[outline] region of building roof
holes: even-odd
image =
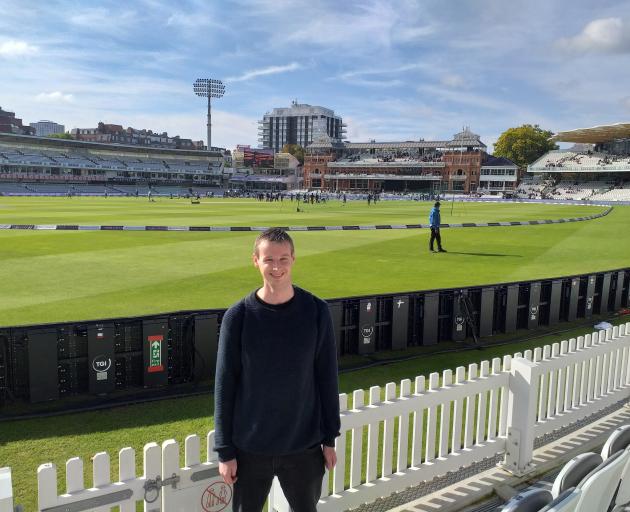
[[[0,142],[20,144],[29,144],[40,146],[44,149],[47,147],[53,149],[86,149],[99,150],[122,151],[136,153],[142,153],[146,155],[152,155],[167,154],[171,156],[221,156],[223,152],[217,150],[213,151],[184,149],[158,148],[147,146],[134,145],[112,144],[65,139],[20,135],[8,133],[0,133]]]
[[[430,149],[434,148],[457,149],[464,147],[486,148],[486,145],[480,140],[480,136],[465,128],[463,131],[454,135],[452,140],[430,141],[421,140],[413,141],[379,142],[374,141],[366,142],[336,142],[322,141],[314,142],[307,147],[310,149],[409,149]]]
[[[307,147],[313,149],[325,149],[329,148],[344,149],[419,149],[424,148],[428,149],[435,148],[446,148],[475,147],[485,147],[487,146],[478,139],[459,139],[461,140],[441,141],[416,141],[394,142],[347,142],[343,143],[319,142],[314,142]]]
[[[303,103],[302,105],[296,101],[293,101],[290,107],[284,107],[274,108],[271,113],[265,113],[264,118],[271,117],[299,116],[302,115],[324,115],[329,117],[333,117],[341,119],[339,116],[335,116],[334,111],[328,108],[319,106],[315,106]]]
[[[559,132],[551,138],[553,141],[560,142],[593,143],[597,143],[606,142],[617,139],[623,139],[630,138],[630,123],[615,123],[617,124],[595,126],[588,128],[581,128]]]
[[[519,168],[516,164],[510,160],[504,157],[498,157],[491,155],[485,155],[482,163],[482,167],[508,167]]]

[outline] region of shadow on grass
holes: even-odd
[[[190,421],[197,421],[208,425],[208,431],[213,422],[214,404],[213,396],[209,394],[187,397],[181,397],[160,401],[123,405],[109,409],[64,414],[50,417],[10,421],[0,423],[0,446],[7,442],[48,438],[61,438],[67,436],[87,435],[127,429],[149,429],[158,425]]]
[[[464,252],[448,251],[447,254],[466,255],[478,256],[491,257],[509,257],[522,258],[522,255],[506,254],[489,253],[475,252]]]

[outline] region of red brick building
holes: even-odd
[[[493,170],[496,163],[486,152],[486,146],[477,135],[466,128],[448,141],[423,141],[351,143],[326,141],[314,143],[306,148],[304,167],[304,186],[309,189],[333,191],[378,192],[382,191],[431,193],[438,192],[453,192],[470,193],[486,187],[490,182],[483,182],[481,186],[482,172],[487,162]],[[513,189],[517,184],[517,167],[510,162],[504,162],[505,172],[501,187],[494,187],[496,180],[492,182],[494,191]]]
[[[71,130],[71,134],[74,139],[89,142],[96,142],[109,144],[137,145],[163,148],[197,150],[201,150],[205,149],[203,141],[194,141],[177,136],[171,137],[165,132],[159,133],[144,129],[140,130],[129,127],[125,129],[122,125],[110,124],[99,122],[97,128],[75,128]]]
[[[21,135],[35,135],[35,128],[24,126],[21,118],[16,118],[15,113],[3,110],[0,106],[0,132],[5,133],[11,133]]]

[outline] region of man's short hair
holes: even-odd
[[[289,243],[291,250],[291,254],[294,254],[294,244],[292,239],[289,235],[284,229],[275,227],[274,228],[270,228],[259,234],[256,239],[254,245],[254,254],[258,255],[258,248],[260,244],[264,241],[275,243]]]
[[[435,202],[434,206],[437,207],[441,206],[440,205],[440,202],[438,201],[439,202]]]

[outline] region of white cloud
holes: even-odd
[[[425,69],[427,66],[423,64],[406,64],[394,68],[382,67],[380,66],[376,68],[350,71],[339,75],[339,78],[346,80],[361,76],[382,75],[391,75],[414,70]]]
[[[455,74],[447,74],[441,77],[441,83],[446,86],[452,88],[463,88],[466,86],[466,82],[462,76]]]
[[[344,80],[348,83],[350,83],[353,85],[380,88],[398,87],[404,85],[403,81],[397,79],[387,80],[377,80],[361,79],[352,78]]]
[[[55,91],[48,93],[40,93],[35,97],[36,101],[46,103],[72,103],[74,100],[74,96],[71,94],[65,94],[59,91]]]
[[[397,87],[406,85],[404,81],[392,77],[398,74],[415,70],[423,69],[427,66],[423,64],[406,64],[394,68],[382,67],[349,71],[327,79],[328,81],[341,80],[348,84],[353,85],[380,88]],[[385,79],[378,78],[384,75]]]
[[[303,66],[296,62],[289,63],[291,64],[280,66],[270,66],[265,68],[253,70],[248,71],[241,75],[237,77],[230,77],[225,80],[229,82],[233,82],[246,81],[259,76],[264,76],[273,74],[277,74],[287,72],[298,70],[303,68]]]
[[[585,26],[581,33],[573,37],[560,39],[557,45],[562,49],[576,53],[598,52],[599,53],[630,53],[630,24],[617,17],[599,19],[592,21]]]
[[[343,120],[347,125],[347,140],[356,142],[369,140],[373,132],[366,126],[364,124],[361,119],[350,116],[344,116]]]
[[[8,57],[8,58],[21,56],[25,56],[32,55],[38,53],[39,49],[37,46],[31,45],[24,41],[13,40],[9,40],[0,44],[0,57]]]
[[[393,37],[396,41],[405,42],[415,42],[421,39],[424,39],[432,35],[436,32],[436,27],[432,25],[425,25],[427,26],[413,27],[406,27],[401,29],[394,32]]]
[[[433,85],[422,85],[417,87],[418,92],[423,95],[427,94],[436,99],[463,105],[480,108],[499,111],[508,111],[513,110],[514,106],[505,101],[495,98],[491,93],[484,95],[473,93],[465,93],[461,91],[452,91]]]
[[[207,15],[199,13],[187,13],[177,12],[170,15],[167,20],[166,25],[174,27],[179,27],[184,29],[191,30],[207,27],[211,27],[215,30],[220,30],[225,31],[229,30],[228,26],[224,23],[219,23],[213,20]]]
[[[195,27],[205,24],[206,20],[204,16],[202,16],[191,14],[178,13],[171,14],[169,17],[166,24],[170,26],[174,26]]]
[[[628,111],[630,111],[630,96],[627,97],[623,98],[622,97],[621,102],[622,106]]]
[[[278,7],[278,0],[235,0],[247,9],[247,15],[255,20],[256,26],[268,39],[272,50],[311,51],[313,45],[337,58],[341,57],[368,55],[375,60],[382,50],[387,51],[399,44],[413,44],[433,36],[437,29],[421,6],[416,2],[397,0],[355,0],[343,3],[343,9],[339,9],[339,3],[328,0],[313,1],[305,0],[283,0],[285,7]],[[284,28],[282,36],[278,38],[277,25]],[[300,23],[295,23],[295,12],[300,12]],[[261,23],[260,18],[266,19],[266,23]]]
[[[69,22],[80,29],[92,32],[106,33],[110,36],[129,36],[131,27],[135,24],[140,21],[135,12],[130,10],[120,11],[116,9],[108,9],[100,7],[94,8],[87,8],[71,15],[68,19]]]
[[[303,22],[296,26],[295,30],[287,35],[284,41],[292,45],[298,43],[315,44],[338,49],[341,43],[345,52],[365,51],[366,45],[390,46],[392,29],[396,24],[399,14],[394,6],[378,1],[373,1],[362,5],[353,12],[345,14],[335,9],[318,9],[316,3],[307,8],[310,12],[303,17]]]

